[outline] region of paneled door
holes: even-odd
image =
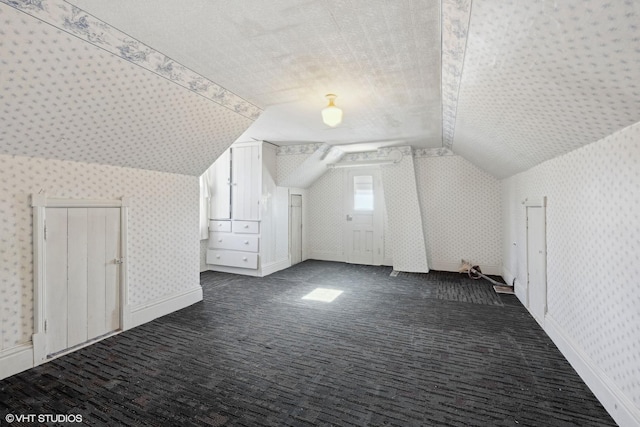
[[[231,158],[230,149],[226,149],[208,170],[210,186],[210,198],[209,219],[231,219]]]
[[[347,188],[345,205],[346,209],[345,246],[345,256],[346,262],[358,264],[375,265],[380,265],[382,261],[382,211],[381,182],[379,169],[358,169],[347,171]]]
[[[120,328],[120,297],[119,268],[122,262],[120,255],[120,208],[46,208],[45,242],[46,248],[45,269],[45,318],[46,354],[51,355],[79,345]]]
[[[302,195],[291,194],[290,199],[290,247],[291,265],[292,265],[302,262]]]
[[[529,310],[538,323],[544,326],[544,320],[547,307],[546,300],[547,295],[546,282],[546,241],[545,209],[541,206],[529,206],[526,208],[527,234],[527,265],[528,287],[528,296]]]
[[[231,192],[232,208],[231,212],[233,220],[260,220],[260,204],[262,180],[262,169],[260,157],[260,147],[256,145],[249,145],[251,146],[232,147],[232,188]]]

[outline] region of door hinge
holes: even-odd
[[[47,320],[45,320],[44,323],[44,331],[46,334],[47,330]]]
[[[44,240],[47,240],[47,228],[46,223],[45,221],[44,228]]]
[[[124,258],[116,258],[114,261],[115,264],[120,265],[118,264],[123,264],[124,262]]]

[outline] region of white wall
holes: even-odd
[[[398,164],[385,165],[381,167],[381,171],[388,228],[385,232],[385,244],[390,244],[392,263],[394,270],[399,271],[427,273],[429,269],[427,258],[422,217],[417,188],[416,175],[414,167],[414,160],[411,147],[398,147],[403,153],[402,160]],[[389,252],[388,248],[385,248],[385,253]]]
[[[458,271],[461,259],[465,259],[481,267],[482,271],[489,274],[502,274],[502,266],[501,188],[500,181],[460,156],[422,157],[416,156],[414,161],[426,240],[427,257],[431,270]]]
[[[504,180],[502,184],[504,229],[503,248],[505,279],[515,277],[519,295],[523,295],[526,284],[526,240],[524,199],[535,200],[547,196],[547,253],[548,313],[545,319],[545,329],[605,406],[621,425],[628,425],[626,415],[635,417],[635,424],[640,422],[640,123],[594,143]]]
[[[438,156],[424,157],[417,154],[413,159],[426,243],[428,267],[435,270],[458,271],[461,258],[468,259],[481,266],[485,272],[492,274],[502,274],[501,229],[501,182],[459,156]],[[344,195],[343,169],[335,169],[327,172],[309,188],[309,257],[315,259],[329,259],[343,261],[343,244],[342,235]],[[393,256],[389,230],[385,226],[385,258],[388,262]]]
[[[198,222],[198,204],[199,190],[197,177],[109,166],[57,160],[0,155],[0,328],[1,334],[0,351],[30,342],[33,331],[33,257],[30,194],[45,191],[49,197],[114,199],[125,195],[130,198],[128,229],[128,261],[129,298],[133,309],[146,307],[149,303],[192,290],[200,290],[198,271],[199,241]]]

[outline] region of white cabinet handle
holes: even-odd
[[[216,255],[216,259],[220,259],[220,255]]]
[[[246,239],[244,242],[245,245],[248,245],[249,243],[248,239],[247,241]]]
[[[243,261],[247,261],[247,257],[243,257]]]
[[[218,242],[222,242],[224,240],[222,239],[218,239]]]
[[[247,225],[246,223],[244,226],[245,229],[248,229],[249,227],[248,223]]]
[[[219,222],[218,227],[220,227],[224,224],[220,223]]]

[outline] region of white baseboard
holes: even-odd
[[[0,379],[3,379],[31,368],[34,366],[33,352],[33,346],[29,343],[10,348],[2,351],[0,351]]]
[[[514,288],[514,292],[516,296],[522,304],[522,305],[526,307],[528,306],[527,295],[527,291],[526,284],[524,284],[520,281],[505,267],[503,267],[503,271],[502,276],[506,283],[509,285],[515,284]]]
[[[346,262],[342,253],[338,253],[329,251],[311,251],[309,255],[309,259],[327,261],[342,262]]]
[[[291,263],[290,258],[287,258],[264,265],[261,268],[261,274],[263,277],[273,273],[290,267]]]
[[[609,413],[614,420],[622,427],[640,426],[640,410],[634,404],[607,376],[578,346],[568,335],[554,318],[548,312],[545,318],[545,330],[554,343]]]
[[[208,271],[212,271],[237,274],[251,276],[256,277],[260,277],[259,271],[256,269],[252,269],[236,267],[233,267],[217,265],[208,264]]]
[[[202,286],[198,285],[191,289],[161,298],[152,302],[143,304],[133,307],[131,306],[128,324],[123,326],[124,331],[151,321],[155,319],[189,306],[203,299]]]
[[[514,280],[515,280],[515,277],[507,268],[503,267],[502,270],[502,274],[501,274],[503,278],[508,285],[512,285]]]

